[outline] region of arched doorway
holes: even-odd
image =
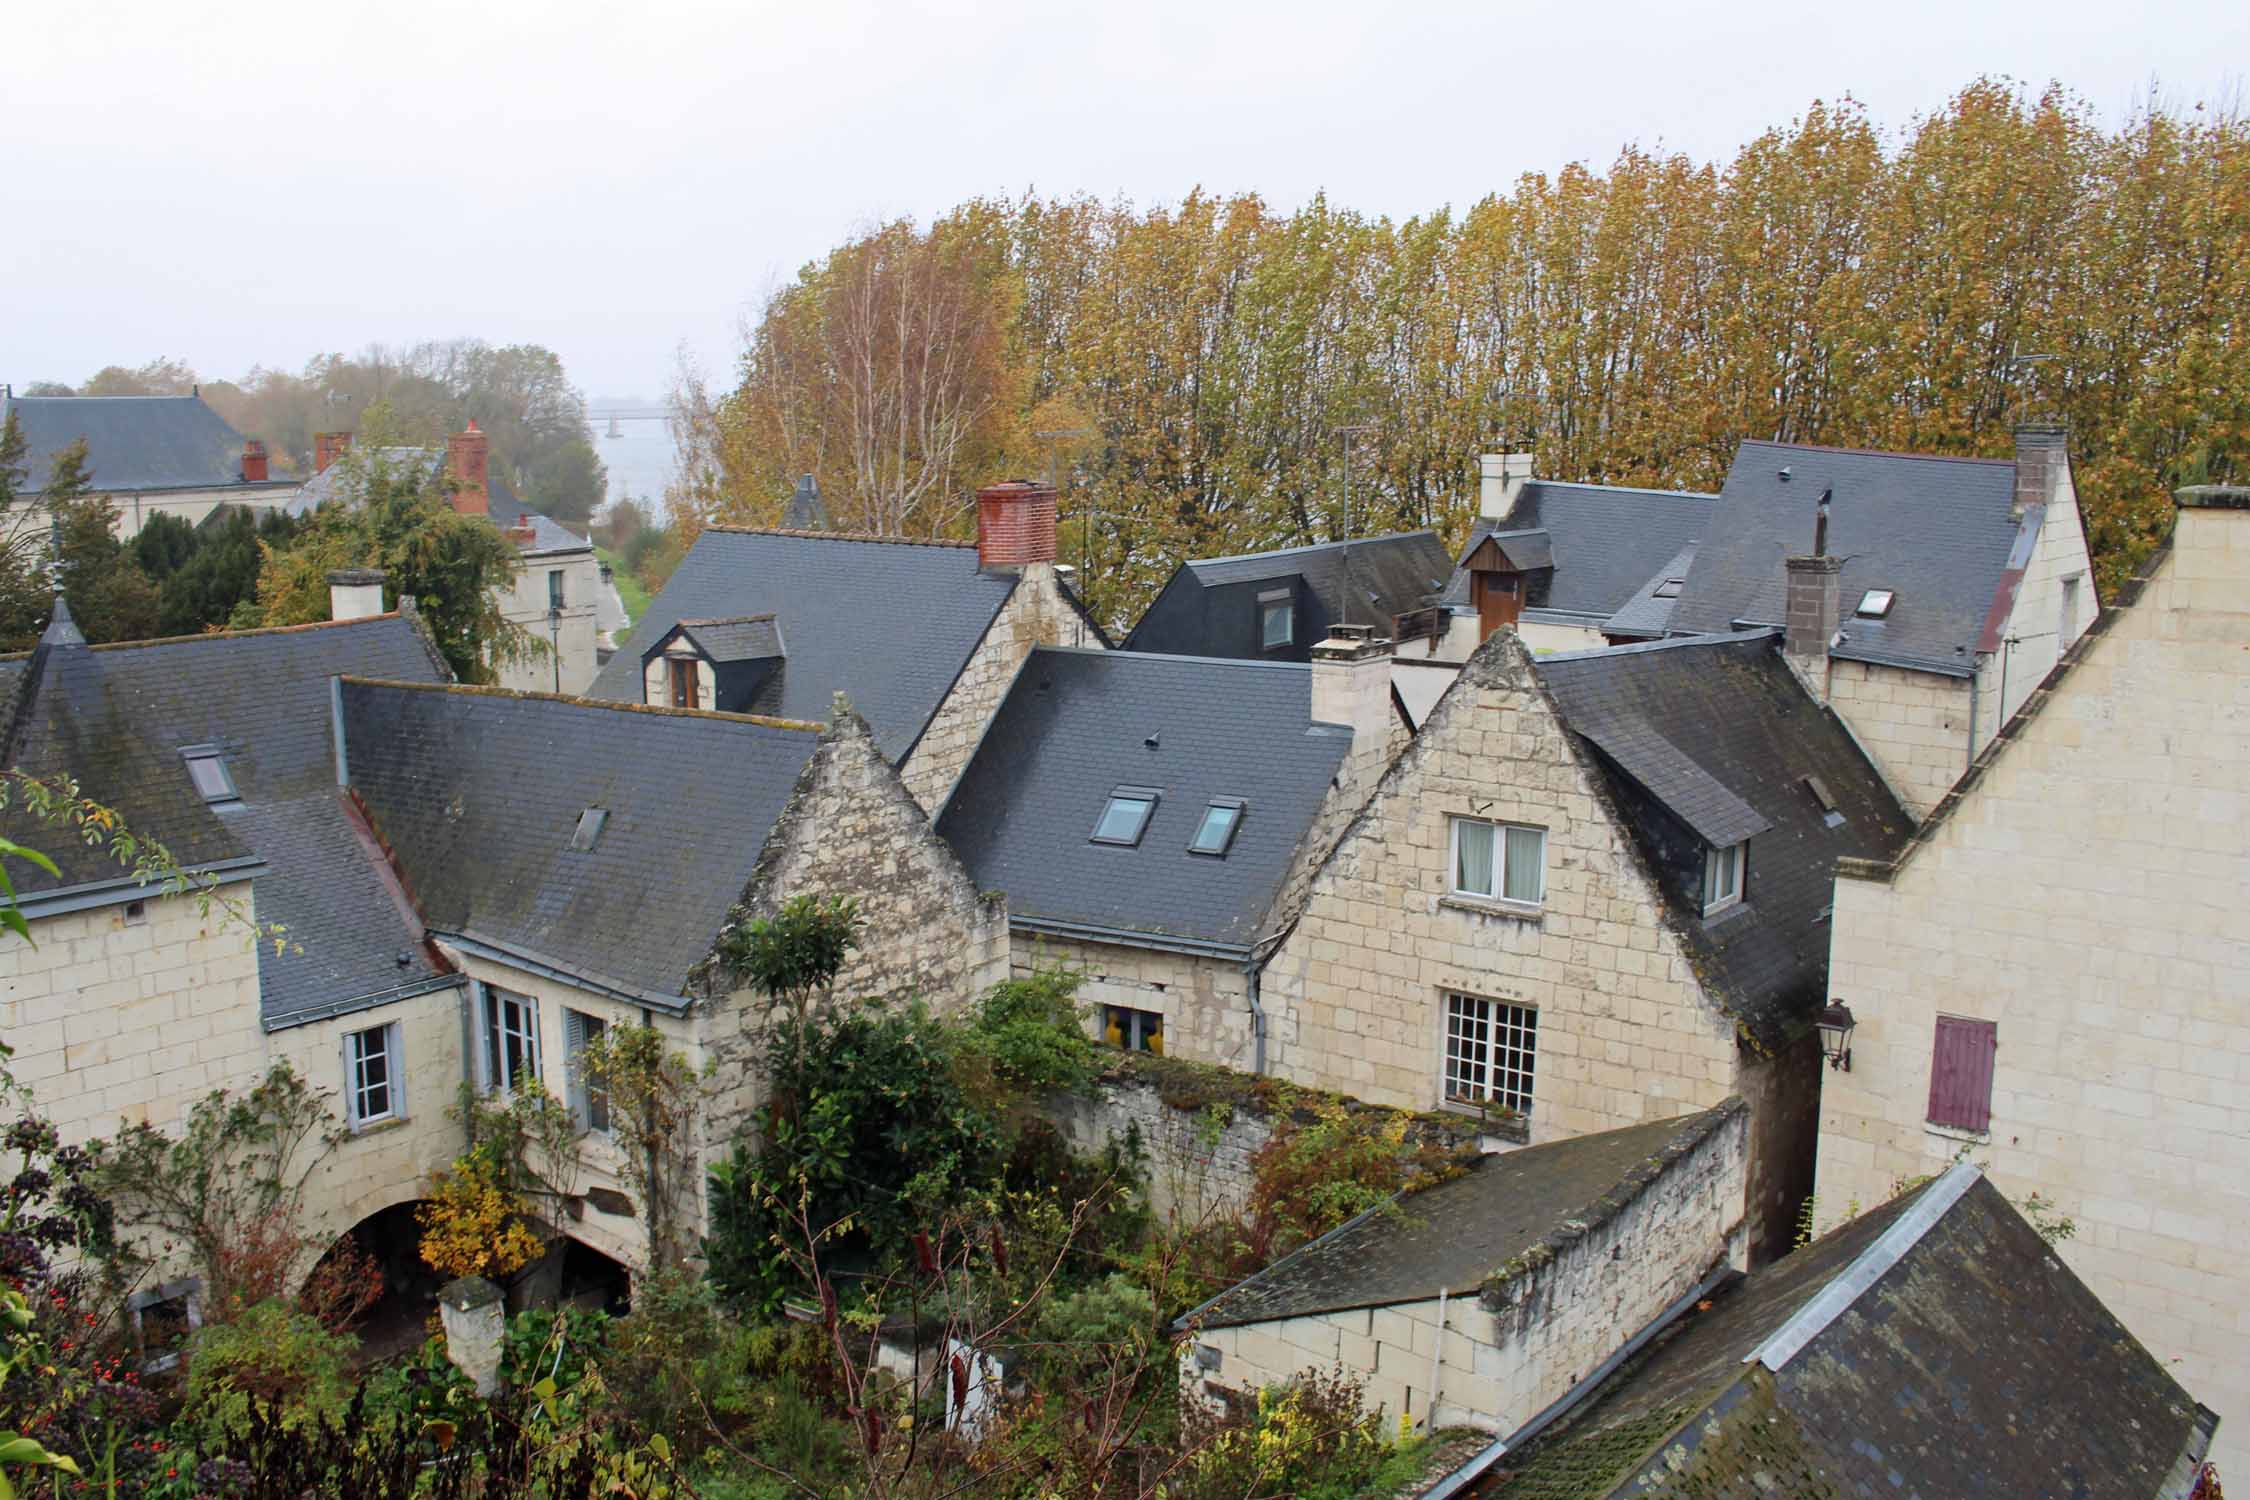
[[[443,1278],[425,1263],[419,1254],[420,1227],[415,1214],[423,1200],[408,1200],[369,1215],[336,1240],[308,1272],[301,1297],[348,1316],[336,1319],[361,1338],[360,1361],[370,1363],[412,1350],[423,1341]]]

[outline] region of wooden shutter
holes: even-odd
[[[1941,1015],[1937,1018],[1927,1119],[1934,1124],[1981,1132],[1989,1129],[1996,1048],[1996,1023]]]

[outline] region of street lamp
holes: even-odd
[[[1851,1039],[1855,1026],[1855,1019],[1849,1007],[1839,999],[1830,1002],[1822,1011],[1817,1022],[1821,1048],[1832,1070],[1851,1071]]]

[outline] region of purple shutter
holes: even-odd
[[[1996,1022],[1939,1016],[1936,1021],[1928,1116],[1929,1123],[1982,1132],[1989,1128],[1997,1033]]]

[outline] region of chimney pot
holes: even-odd
[[[489,515],[488,466],[488,438],[471,418],[464,431],[449,438],[447,468],[454,487],[451,498],[454,509],[461,514]]]
[[[1535,459],[1533,451],[1481,455],[1479,462],[1479,505],[1481,517],[1495,521],[1504,521],[1511,515],[1533,474]]]
[[[1018,479],[986,487],[977,491],[979,567],[1011,567],[1037,563],[1053,563],[1057,556],[1057,518],[1056,491],[1049,485]]]
[[[266,445],[263,441],[251,439],[245,441],[241,462],[242,479],[246,483],[263,483],[269,480],[269,463]]]
[[[348,431],[314,433],[314,470],[316,474],[324,472],[347,451],[351,443],[353,434]]]

